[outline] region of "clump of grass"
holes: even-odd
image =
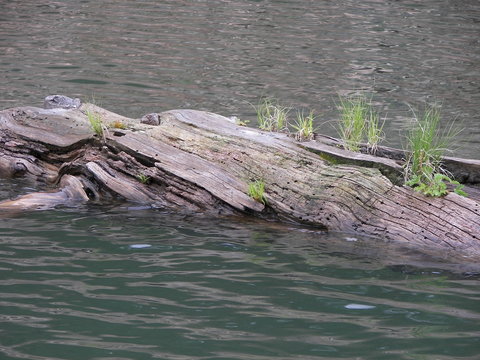
[[[407,150],[409,154],[407,159],[406,174],[407,179],[416,175],[424,177],[430,177],[434,173],[439,171],[440,167],[441,159],[448,145],[448,139],[439,135],[439,126],[441,118],[439,108],[431,107],[425,110],[420,119],[414,111],[414,125],[409,132],[407,136]]]
[[[361,143],[366,139],[367,141],[367,151],[373,154],[377,151],[378,145],[383,139],[383,122],[381,125],[379,116],[373,107],[371,99],[362,94],[352,96],[340,97],[340,102],[339,107],[341,111],[341,115],[338,127],[338,131],[346,149],[352,151],[359,151]]]
[[[104,137],[104,126],[103,124],[101,115],[98,113],[90,110],[86,110],[86,115],[94,132],[99,136]]]
[[[413,110],[415,124],[409,132],[407,136],[407,157],[405,165],[405,184],[411,186],[416,190],[428,196],[440,196],[445,195],[448,191],[445,183],[449,183],[455,186],[455,192],[465,196],[465,193],[461,190],[463,186],[449,177],[441,167],[442,158],[447,151],[454,137],[458,135],[461,131],[454,127],[452,122],[447,129],[442,131],[440,127],[441,117],[441,113],[438,106],[429,106],[424,111],[420,119]]]
[[[340,104],[341,116],[338,128],[340,135],[346,149],[352,151],[360,151],[360,144],[363,139],[366,126],[366,116],[368,112],[368,106],[369,104],[364,95],[358,95],[356,96],[340,97]]]
[[[297,118],[294,124],[291,125],[296,132],[295,137],[298,141],[307,140],[312,140],[314,137],[314,123],[315,117],[313,111],[310,111],[308,116],[305,116],[303,112],[297,112]]]
[[[287,129],[288,123],[288,116],[289,108],[285,107],[279,105],[276,101],[269,98],[264,98],[255,108],[256,110],[258,125],[260,129],[268,131],[282,131]]]
[[[137,175],[137,179],[143,184],[147,184],[149,183],[151,179],[150,177],[142,173]]]
[[[263,181],[257,180],[248,184],[248,195],[255,200],[265,205],[267,204],[267,201],[264,193],[265,191],[265,184]]]
[[[378,113],[374,111],[370,105],[367,111],[368,112],[367,117],[366,133],[367,143],[367,151],[371,153],[371,154],[375,154],[378,148],[378,144],[384,139],[383,132],[384,121],[380,124],[380,117]]]

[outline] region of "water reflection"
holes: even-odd
[[[40,104],[46,94],[59,93],[85,98],[93,96],[102,106],[136,118],[148,112],[184,107],[202,109],[253,120],[252,104],[262,95],[275,96],[295,107],[317,109],[326,125],[320,131],[331,135],[336,134],[328,122],[336,117],[335,101],[338,94],[361,90],[373,91],[375,101],[388,117],[386,128],[390,146],[401,146],[401,133],[411,116],[407,103],[417,106],[424,101],[443,101],[445,119],[461,120],[469,137],[458,141],[459,154],[474,156],[480,138],[477,107],[480,102],[478,38],[480,5],[476,2],[438,1],[311,1],[299,3],[294,1],[163,1],[143,1],[139,4],[124,0],[52,2],[45,4],[29,0],[2,2],[0,18],[1,72],[2,108],[22,104]]]

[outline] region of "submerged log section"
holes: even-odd
[[[319,136],[313,141],[299,142],[286,134],[266,132],[236,125],[231,119],[212,113],[190,110],[175,110],[144,116],[141,121],[124,117],[91,104],[80,105],[79,101],[63,104],[60,97],[48,97],[45,109],[30,107],[13,108],[0,112],[0,177],[30,177],[43,187],[42,191],[0,203],[0,211],[47,208],[60,204],[73,204],[90,201],[100,202],[119,196],[126,200],[174,210],[228,214],[244,213],[317,226],[322,229],[371,236],[444,257],[472,261],[480,260],[480,204],[477,187],[480,182],[480,160],[446,159],[445,164],[466,187],[470,196],[466,198],[453,193],[441,198],[428,198],[402,185],[402,151],[380,147],[377,156],[343,151],[335,139]],[[248,196],[248,184],[256,180],[265,181],[266,206]],[[103,136],[94,134],[86,114],[87,110],[100,115],[105,128]]]

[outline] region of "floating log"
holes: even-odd
[[[175,211],[198,212],[222,215],[242,214],[287,222],[306,224],[327,231],[345,232],[357,236],[369,236],[449,260],[472,262],[480,260],[480,160],[445,158],[444,165],[465,187],[468,197],[462,197],[452,192],[443,197],[433,198],[422,195],[403,185],[403,160],[405,156],[401,150],[379,147],[376,156],[344,150],[338,140],[318,134],[313,140],[301,142],[285,133],[273,133],[237,125],[232,119],[208,112],[192,110],[175,110],[145,115],[141,120],[124,117],[94,105],[56,96],[46,98],[45,109],[24,106],[0,111],[0,177],[28,177],[55,189],[25,195],[13,200],[0,201],[0,210],[15,209],[25,210],[50,208],[60,204],[110,201],[113,197]],[[248,195],[248,185],[255,180],[264,181],[266,204],[256,201]],[[104,130],[101,136],[94,133],[86,112],[98,114],[102,120]]]

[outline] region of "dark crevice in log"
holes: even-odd
[[[128,147],[123,146],[117,142],[109,141],[108,140],[107,145],[111,151],[115,154],[119,154],[122,153],[127,154],[133,158],[140,164],[146,167],[155,167],[155,163],[156,163],[155,159],[145,155],[141,154],[137,151],[134,151]]]

